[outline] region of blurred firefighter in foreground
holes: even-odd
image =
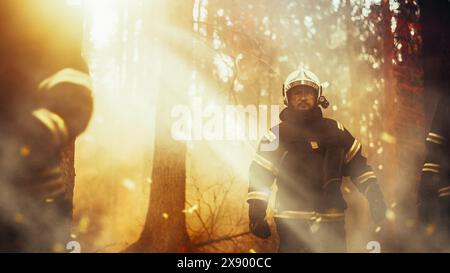
[[[51,0],[35,1],[16,1],[9,0],[0,2],[0,34],[2,43],[0,45],[0,252],[42,252],[63,251],[69,239],[72,210],[72,203],[66,196],[67,182],[64,178],[61,167],[61,153],[86,127],[91,116],[93,104],[90,89],[90,79],[87,73],[87,68],[81,56],[81,21],[77,14],[72,17],[64,1]]]
[[[422,224],[423,230],[428,238],[428,247],[435,251],[441,249],[450,251],[450,168],[449,164],[450,160],[449,137],[450,121],[449,100],[448,96],[444,96],[439,102],[432,122],[431,128],[426,138],[426,142],[427,156],[422,171],[422,177],[419,185],[418,202],[418,208],[419,218]]]
[[[322,87],[316,75],[309,71],[302,69],[293,72],[288,76],[283,86],[283,96],[287,107],[280,114],[281,123],[270,130],[263,138],[250,168],[250,184],[248,196],[250,225],[251,232],[261,238],[268,238],[271,234],[269,226],[265,219],[272,184],[276,181],[277,191],[275,213],[275,221],[279,238],[279,252],[346,252],[344,221],[344,212],[346,205],[341,192],[342,177],[349,176],[369,202],[371,214],[375,223],[380,223],[385,217],[386,206],[374,172],[362,154],[360,142],[349,133],[340,122],[323,117],[321,107],[328,108],[328,102],[322,95]]]

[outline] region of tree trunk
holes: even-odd
[[[159,96],[156,127],[157,129],[153,164],[151,189],[149,205],[144,228],[136,245],[128,250],[133,251],[166,252],[186,252],[189,248],[190,243],[186,228],[184,209],[185,205],[186,179],[186,146],[184,142],[174,140],[170,134],[170,107],[166,100],[171,99],[170,92],[164,92],[163,89]]]
[[[384,131],[391,136],[396,136],[395,125],[397,118],[398,108],[396,107],[397,101],[397,95],[394,74],[394,67],[392,61],[394,57],[394,44],[393,35],[391,31],[391,19],[393,15],[389,8],[389,0],[383,0],[382,4],[383,20],[383,31],[384,35],[383,39],[384,43],[383,47],[384,53],[384,62],[383,66],[384,70],[384,107],[383,111],[384,115]],[[384,181],[386,181],[385,191],[387,200],[393,200],[393,188],[392,181],[396,181],[397,165],[397,154],[396,145],[392,144],[387,144],[385,148],[385,158],[384,162],[386,162],[384,170]]]
[[[74,165],[75,145],[75,141],[71,142],[67,146],[62,152],[61,156],[62,158],[60,166],[64,180],[66,181],[67,189],[66,188],[65,198],[66,198],[68,202],[72,203],[73,199],[74,190],[75,182],[75,169]]]
[[[62,176],[66,184],[65,201],[64,208],[63,208],[65,228],[64,233],[68,235],[71,233],[71,229],[73,217],[73,198],[75,183],[75,168],[74,164],[75,164],[74,160],[75,150],[75,141],[70,142],[63,150],[61,154],[61,159],[60,168],[62,172]]]
[[[160,22],[162,30],[158,34],[162,43],[169,51],[174,60],[162,60],[161,74],[162,78],[157,103],[153,168],[149,204],[144,228],[137,242],[128,247],[125,251],[132,252],[142,251],[147,252],[187,252],[192,248],[187,231],[185,218],[186,186],[186,142],[173,139],[170,129],[172,124],[171,111],[177,105],[187,105],[187,95],[190,74],[186,71],[180,71],[183,66],[183,61],[192,62],[190,45],[174,39],[174,36],[166,35],[166,25],[184,33],[191,34],[192,18],[192,1],[170,1],[163,6],[167,14],[165,22]]]
[[[424,137],[423,122],[424,117],[423,106],[423,92],[420,80],[422,75],[418,60],[418,52],[412,48],[420,46],[418,40],[414,41],[410,35],[410,26],[415,24],[414,6],[406,1],[400,1],[400,11],[396,16],[397,26],[394,34],[391,30],[391,19],[394,15],[389,9],[389,1],[385,0],[383,4],[384,26],[384,56],[385,92],[384,127],[386,132],[395,138],[395,143],[389,143],[385,145],[386,166],[385,171],[385,190],[389,204],[395,203],[399,206],[395,208],[396,213],[395,228],[391,226],[391,233],[390,243],[392,251],[404,251],[400,242],[410,237],[409,228],[404,224],[413,220],[415,211],[411,211],[411,207],[415,207],[415,194],[414,189],[417,181],[420,176],[420,164],[418,160],[423,154],[423,141]],[[398,48],[394,41],[403,46]],[[402,57],[398,58],[399,53]]]

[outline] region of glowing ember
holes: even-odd
[[[435,225],[431,224],[430,224],[426,226],[426,231],[425,231],[427,236],[430,236],[434,234],[436,228]]]
[[[123,186],[130,191],[134,191],[136,188],[136,182],[132,180],[128,179],[124,179],[122,182],[122,186]]]
[[[392,222],[395,221],[396,216],[393,210],[391,209],[387,209],[385,215],[388,220]]]
[[[315,233],[319,230],[320,226],[320,223],[316,221],[314,223],[310,225],[310,231],[311,233]]]
[[[62,252],[64,249],[63,245],[58,243],[56,244],[54,244],[52,248],[53,252]]]
[[[191,214],[198,209],[198,204],[194,204],[194,205],[182,211],[185,213],[187,213]]]
[[[88,226],[89,228],[90,221],[89,217],[85,216],[83,216],[80,220],[78,224],[78,232],[81,233],[86,233],[88,230]]]
[[[387,132],[383,132],[381,135],[381,139],[385,142],[391,144],[395,144],[396,142],[396,138],[388,133]]]
[[[150,184],[152,183],[152,179],[149,177],[147,177],[146,180],[147,183]]]
[[[22,224],[24,221],[24,216],[22,214],[18,213],[17,213],[14,218],[15,222],[19,224]]]
[[[26,157],[28,157],[30,154],[30,149],[29,147],[25,145],[26,146],[23,146],[20,148],[20,152],[21,156]]]

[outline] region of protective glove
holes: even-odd
[[[267,202],[262,200],[249,200],[249,221],[250,219],[249,225],[250,231],[256,236],[263,239],[266,239],[271,236],[270,227],[265,219],[267,206]]]
[[[375,224],[378,225],[382,223],[386,218],[386,212],[387,208],[384,200],[383,195],[378,185],[379,184],[375,184],[370,186],[367,193],[367,198],[369,202],[369,206],[372,218]]]

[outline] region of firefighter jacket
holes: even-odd
[[[321,221],[343,220],[346,205],[340,189],[343,176],[349,176],[361,193],[368,198],[372,215],[375,221],[380,221],[384,218],[385,206],[382,193],[379,187],[375,173],[367,163],[366,159],[361,152],[361,143],[350,134],[339,121],[322,117],[320,107],[303,114],[286,108],[280,114],[281,123],[271,129],[262,139],[251,165],[249,174],[250,184],[248,195],[248,203],[252,200],[269,200],[272,184],[276,182],[276,198],[275,217],[288,218],[315,219],[319,217]]]
[[[439,227],[449,232],[450,228],[450,188],[449,139],[449,131],[450,125],[449,112],[449,99],[446,97],[439,101],[429,132],[426,137],[426,149],[427,153],[425,162],[422,169],[422,174],[419,186],[418,199],[418,206],[419,218],[423,224],[438,224]]]
[[[60,167],[62,150],[80,134],[86,127],[91,116],[93,106],[90,79],[86,73],[72,68],[65,68],[55,72],[35,87],[34,102],[24,98],[22,105],[16,97],[14,107],[3,104],[0,119],[0,251],[51,251],[57,241],[61,244],[65,243],[62,238],[66,239],[62,233],[70,223],[66,212],[72,208],[65,198],[66,186]],[[14,92],[4,88],[1,92]]]

